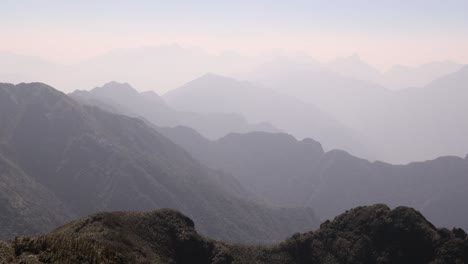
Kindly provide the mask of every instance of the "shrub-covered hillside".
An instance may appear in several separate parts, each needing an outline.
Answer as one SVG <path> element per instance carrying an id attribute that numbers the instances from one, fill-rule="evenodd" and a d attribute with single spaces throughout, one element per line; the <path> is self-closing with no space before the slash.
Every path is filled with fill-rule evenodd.
<path id="1" fill-rule="evenodd" d="M 468 241 L 466 233 L 460 229 L 437 229 L 416 210 L 405 207 L 399 207 L 392 210 L 385 205 L 373 205 L 350 210 L 330 221 L 323 223 L 318 231 L 301 234 L 297 234 L 278 245 L 259 247 L 245 246 L 215 241 L 202 237 L 196 233 L 192 220 L 177 212 L 165 209 L 147 212 L 126 212 L 98 213 L 66 225 L 45 236 L 37 237 L 20 237 L 9 243 L 0 243 L 0 260 L 5 263 L 217 263 L 379 263 L 466 263 L 468 259 Z"/>

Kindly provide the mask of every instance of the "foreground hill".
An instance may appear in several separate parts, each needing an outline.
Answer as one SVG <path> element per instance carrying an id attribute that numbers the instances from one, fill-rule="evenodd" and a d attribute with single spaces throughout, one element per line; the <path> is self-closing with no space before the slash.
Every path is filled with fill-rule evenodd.
<path id="1" fill-rule="evenodd" d="M 170 263 L 176 264 L 195 263 L 211 263 L 215 264 L 230 263 L 351 263 L 397 263 L 401 264 L 450 263 L 466 263 L 468 259 L 468 242 L 465 231 L 458 229 L 437 229 L 416 210 L 405 207 L 399 207 L 391 210 L 384 204 L 365 207 L 358 207 L 322 224 L 319 230 L 303 234 L 298 234 L 277 245 L 265 247 L 250 247 L 219 242 L 202 237 L 195 230 L 193 221 L 180 213 L 169 210 L 160 210 L 141 213 L 120 212 L 95 214 L 64 226 L 45 236 L 37 237 L 20 237 L 9 243 L 0 243 L 0 260 L 11 263 Z"/>
<path id="2" fill-rule="evenodd" d="M 83 216 L 101 210 L 150 210 L 163 207 L 177 209 L 192 217 L 203 233 L 219 239 L 254 243 L 278 241 L 298 230 L 308 230 L 317 226 L 317 221 L 311 209 L 293 209 L 270 207 L 259 203 L 232 177 L 212 170 L 201 164 L 180 147 L 138 119 L 112 114 L 95 107 L 84 107 L 62 93 L 43 83 L 18 84 L 0 84 L 0 149 L 1 159 L 0 212 L 9 212 L 0 223 L 15 223 L 0 226 L 2 238 L 10 238 L 15 235 L 49 231 L 53 224 L 64 223 L 69 215 Z M 63 205 L 63 210 L 57 205 Z"/>
<path id="3" fill-rule="evenodd" d="M 343 151 L 335 150 L 325 152 L 319 143 L 311 139 L 297 140 L 290 135 L 265 133 L 232 134 L 215 141 L 210 141 L 188 128 L 180 127 L 176 128 L 159 128 L 160 131 L 210 167 L 227 172 L 233 175 L 244 185 L 267 201 L 284 206 L 307 206 L 312 207 L 319 217 L 330 218 L 347 209 L 357 206 L 378 203 L 385 203 L 391 206 L 406 205 L 421 210 L 435 225 L 448 227 L 459 226 L 468 229 L 468 158 L 450 157 L 442 157 L 424 162 L 417 162 L 404 165 L 393 165 L 381 162 L 370 162 L 351 155 Z"/>

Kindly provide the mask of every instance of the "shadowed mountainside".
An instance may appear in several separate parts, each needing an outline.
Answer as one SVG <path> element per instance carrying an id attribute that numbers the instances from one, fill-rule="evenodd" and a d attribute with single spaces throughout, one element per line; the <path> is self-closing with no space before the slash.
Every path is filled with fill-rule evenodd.
<path id="1" fill-rule="evenodd" d="M 27 218 L 29 212 L 21 206 L 21 201 L 33 203 L 27 208 L 38 216 L 31 221 L 32 226 L 20 226 L 14 230 L 8 227 L 0 233 L 6 237 L 26 233 L 30 230 L 44 232 L 57 222 L 53 216 L 47 225 L 35 225 L 49 215 L 66 217 L 69 212 L 81 216 L 104 210 L 149 210 L 162 207 L 180 210 L 194 219 L 202 233 L 220 239 L 252 243 L 277 241 L 299 230 L 308 230 L 317 226 L 317 221 L 311 209 L 301 208 L 294 209 L 272 207 L 261 204 L 232 177 L 212 170 L 201 164 L 180 147 L 138 119 L 109 113 L 95 107 L 82 106 L 64 94 L 43 83 L 15 84 L 0 84 L 0 153 L 9 161 L 1 164 L 14 164 L 2 170 L 1 178 L 5 179 L 0 188 L 8 191 L 0 196 L 13 192 L 8 198 L 5 210 L 11 214 L 1 216 L 14 223 L 20 223 Z M 60 202 L 67 209 L 62 211 L 55 205 Z M 64 222 L 62 218 L 58 218 L 58 222 Z"/>
<path id="2" fill-rule="evenodd" d="M 361 159 L 339 150 L 324 152 L 320 144 L 312 139 L 307 139 L 299 141 L 290 135 L 265 133 L 231 134 L 216 141 L 209 141 L 190 128 L 178 127 L 176 128 L 160 128 L 159 131 L 181 146 L 210 167 L 232 174 L 244 185 L 267 201 L 284 206 L 308 206 L 314 209 L 318 216 L 327 218 L 332 217 L 345 210 L 356 206 L 378 203 L 385 203 L 391 206 L 406 205 L 421 210 L 435 225 L 451 227 L 458 226 L 468 229 L 468 207 L 465 201 L 468 199 L 468 159 L 450 156 L 424 162 L 416 162 L 405 165 L 393 165 L 381 162 L 371 162 Z"/>
<path id="3" fill-rule="evenodd" d="M 37 235 L 46 230 L 50 230 L 77 217 L 64 206 L 62 202 L 51 192 L 32 178 L 27 175 L 19 168 L 0 154 L 0 238 L 12 237 L 18 235 Z"/>

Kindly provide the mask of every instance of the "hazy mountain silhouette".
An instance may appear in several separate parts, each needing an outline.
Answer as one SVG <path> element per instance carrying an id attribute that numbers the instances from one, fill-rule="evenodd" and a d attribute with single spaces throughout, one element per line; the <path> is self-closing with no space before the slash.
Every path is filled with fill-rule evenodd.
<path id="1" fill-rule="evenodd" d="M 64 94 L 44 84 L 33 83 L 16 85 L 0 84 L 0 119 L 2 123 L 0 130 L 1 153 L 12 163 L 40 187 L 37 193 L 30 193 L 23 199 L 37 199 L 38 206 L 32 211 L 37 213 L 37 222 L 53 213 L 56 208 L 54 196 L 75 215 L 83 215 L 102 210 L 145 210 L 164 207 L 178 209 L 194 218 L 202 233 L 218 238 L 231 241 L 258 242 L 275 241 L 297 231 L 313 228 L 317 222 L 311 209 L 292 209 L 271 207 L 259 203 L 232 177 L 209 169 L 194 159 L 184 150 L 138 119 L 109 113 L 96 107 L 82 106 Z M 6 202 L 6 208 L 13 208 L 12 216 L 23 214 L 23 208 L 12 202 Z M 21 193 L 36 190 L 29 184 L 13 186 Z M 17 230 L 7 231 L 11 235 L 29 230 L 36 231 L 36 225 L 27 229 L 22 227 Z M 49 210 L 39 211 L 44 203 L 53 208 Z M 7 166 L 6 175 L 1 177 L 11 178 Z M 26 178 L 19 173 L 17 181 Z M 50 225 L 45 225 L 41 231 L 46 231 Z M 22 221 L 20 217 L 9 221 Z M 51 201 L 46 200 L 50 192 Z"/>
<path id="2" fill-rule="evenodd" d="M 41 81 L 45 82 L 56 78 L 64 73 L 66 66 L 56 64 L 35 56 L 29 56 L 0 51 L 0 77 L 2 82 L 16 83 L 25 82 Z"/>
<path id="3" fill-rule="evenodd" d="M 466 133 L 466 126 L 462 116 L 466 107 L 464 102 L 466 97 L 467 73 L 466 68 L 433 82 L 422 88 L 413 88 L 400 91 L 391 91 L 368 82 L 343 77 L 329 71 L 300 63 L 289 62 L 289 64 L 283 61 L 266 65 L 262 69 L 258 69 L 259 75 L 257 82 L 262 83 L 275 90 L 283 92 L 319 106 L 323 110 L 331 114 L 338 120 L 360 134 L 363 142 L 374 150 L 374 156 L 365 155 L 366 153 L 351 152 L 367 159 L 375 158 L 394 163 L 405 163 L 413 161 L 433 159 L 439 156 L 448 155 L 465 155 L 468 143 L 462 135 Z M 256 75 L 252 73 L 251 78 Z"/>
<path id="4" fill-rule="evenodd" d="M 323 223 L 318 231 L 295 235 L 279 244 L 271 246 L 246 246 L 223 243 L 202 237 L 196 231 L 193 221 L 180 213 L 169 210 L 159 210 L 139 213 L 129 212 L 98 213 L 70 223 L 43 237 L 21 237 L 10 243 L 0 243 L 0 259 L 10 263 L 91 263 L 176 263 L 180 264 L 197 263 L 217 264 L 240 263 L 290 264 L 297 263 L 348 263 L 352 264 L 385 263 L 417 264 L 434 263 L 465 263 L 468 259 L 468 245 L 467 234 L 461 229 L 437 229 L 416 210 L 405 207 L 400 207 L 390 210 L 386 205 L 374 205 L 350 210 L 330 221 Z"/>
<path id="5" fill-rule="evenodd" d="M 245 186 L 262 197 L 266 201 L 279 205 L 296 206 L 307 206 L 312 207 L 319 217 L 329 218 L 351 207 L 376 203 L 387 203 L 392 206 L 407 205 L 422 211 L 431 221 L 440 226 L 468 228 L 468 208 L 465 202 L 468 198 L 468 160 L 457 157 L 442 157 L 431 161 L 411 163 L 407 165 L 393 165 L 381 162 L 371 162 L 358 158 L 339 150 L 324 152 L 320 144 L 310 139 L 298 141 L 291 136 L 283 134 L 253 133 L 245 134 L 232 134 L 216 141 L 208 141 L 189 128 L 177 127 L 179 128 L 161 128 L 160 131 L 209 166 L 232 174 Z"/>
<path id="6" fill-rule="evenodd" d="M 201 113 L 240 113 L 246 117 L 249 122 L 269 122 L 274 126 L 299 138 L 309 137 L 320 141 L 326 149 L 341 148 L 360 154 L 365 153 L 369 155 L 369 151 L 360 140 L 359 135 L 334 119 L 334 118 L 314 105 L 300 100 L 251 83 L 213 74 L 207 74 L 194 80 L 175 90 L 168 92 L 163 96 L 167 103 L 177 109 Z"/>
<path id="7" fill-rule="evenodd" d="M 231 51 L 227 51 L 219 53 L 211 53 L 199 48 L 186 48 L 173 44 L 165 45 L 147 46 L 135 48 L 115 49 L 88 59 L 67 65 L 54 63 L 38 57 L 28 56 L 4 52 L 0 52 L 0 76 L 7 77 L 1 81 L 14 83 L 39 81 L 51 84 L 64 92 L 70 92 L 81 89 L 87 89 L 111 80 L 125 80 L 144 90 L 155 89 L 161 91 L 165 91 L 176 88 L 185 83 L 207 72 L 216 71 L 225 74 L 253 68 L 261 58 L 252 58 L 243 56 Z"/>
<path id="8" fill-rule="evenodd" d="M 81 74 L 81 78 L 76 78 L 74 85 L 75 89 L 85 89 L 96 86 L 96 84 L 104 83 L 109 80 L 125 80 L 144 90 L 156 89 L 165 91 L 176 88 L 193 79 L 209 71 L 215 71 L 225 73 L 247 68 L 256 61 L 233 52 L 227 52 L 216 54 L 210 53 L 198 48 L 185 48 L 181 47 L 176 44 L 167 45 L 151 46 L 127 49 L 117 49 L 74 65 L 72 69 Z M 99 75 L 93 74 L 99 71 Z"/>
<path id="9" fill-rule="evenodd" d="M 369 134 L 373 134 L 377 142 L 387 149 L 387 156 L 392 155 L 393 160 L 406 162 L 412 160 L 425 160 L 444 155 L 455 155 L 464 157 L 468 148 L 468 138 L 464 135 L 468 134 L 468 124 L 465 120 L 468 109 L 466 102 L 468 98 L 468 67 L 466 66 L 457 72 L 434 81 L 425 87 L 408 89 L 397 93 L 397 97 L 388 103 L 389 107 L 380 112 L 376 112 L 392 122 L 380 122 L 375 126 L 370 125 L 365 128 Z"/>
<path id="10" fill-rule="evenodd" d="M 230 114 L 226 113 L 220 114 L 206 114 L 194 113 L 186 111 L 177 111 L 167 105 L 162 98 L 153 91 L 139 93 L 127 83 L 110 82 L 101 87 L 97 87 L 90 91 L 76 91 L 70 94 L 71 97 L 85 104 L 103 107 L 107 110 L 145 119 L 158 126 L 167 126 L 171 127 L 180 125 L 192 127 L 210 139 L 216 139 L 226 135 L 232 132 L 237 132 L 242 133 L 254 131 L 278 132 L 279 130 L 265 122 L 254 124 L 249 124 L 244 117 L 239 114 L 234 113 Z"/>
<path id="11" fill-rule="evenodd" d="M 464 65 L 448 61 L 441 61 L 439 62 L 430 62 L 417 67 L 412 67 L 400 65 L 396 65 L 383 73 L 378 83 L 392 89 L 403 89 L 413 87 L 420 87 L 428 85 L 431 82 L 442 77 L 459 71 Z"/>
<path id="12" fill-rule="evenodd" d="M 394 65 L 389 69 L 382 72 L 360 59 L 359 55 L 356 54 L 349 57 L 339 58 L 331 62 L 324 65 L 324 67 L 345 76 L 360 80 L 369 81 L 392 90 L 400 90 L 413 87 L 420 87 L 428 85 L 431 82 L 444 76 L 455 72 L 461 69 L 463 65 L 449 61 L 436 61 L 427 63 L 419 66 L 413 67 L 401 65 Z"/>
<path id="13" fill-rule="evenodd" d="M 185 83 L 207 72 L 215 72 L 225 75 L 238 76 L 234 73 L 248 72 L 269 60 L 286 57 L 275 55 L 252 57 L 243 56 L 229 51 L 216 54 L 207 52 L 199 48 L 186 48 L 174 44 L 170 45 L 149 46 L 136 48 L 116 49 L 96 56 L 86 60 L 67 65 L 54 63 L 38 57 L 21 55 L 5 52 L 0 52 L 0 74 L 3 82 L 9 82 L 13 83 L 39 81 L 51 84 L 63 91 L 70 92 L 79 89 L 86 89 L 111 80 L 125 80 L 144 90 L 156 89 L 160 91 L 167 91 L 179 87 Z M 372 82 L 393 90 L 426 85 L 430 82 L 443 76 L 457 71 L 462 65 L 450 61 L 432 62 L 416 67 L 396 65 L 384 72 L 379 71 L 356 55 L 336 59 L 330 62 L 324 63 L 316 61 L 305 55 L 287 56 L 297 62 L 306 62 L 351 78 Z"/>
<path id="14" fill-rule="evenodd" d="M 324 67 L 342 75 L 348 77 L 360 80 L 374 82 L 382 85 L 379 80 L 381 73 L 379 70 L 372 66 L 362 60 L 358 54 L 353 54 L 351 57 L 338 58 L 330 62 L 325 64 Z M 387 88 L 392 88 L 391 86 Z"/>

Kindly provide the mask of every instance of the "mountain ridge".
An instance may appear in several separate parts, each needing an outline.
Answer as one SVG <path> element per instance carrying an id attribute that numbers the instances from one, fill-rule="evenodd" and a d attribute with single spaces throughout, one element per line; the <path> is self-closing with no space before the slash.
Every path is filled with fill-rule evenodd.
<path id="1" fill-rule="evenodd" d="M 313 138 L 321 142 L 325 149 L 339 148 L 354 152 L 370 154 L 369 147 L 362 143 L 359 133 L 340 122 L 327 112 L 311 103 L 305 102 L 294 97 L 280 93 L 266 86 L 258 85 L 248 81 L 241 81 L 225 76 L 209 74 L 198 78 L 182 86 L 163 95 L 168 104 L 177 109 L 201 113 L 242 113 L 250 123 L 266 122 L 270 123 L 282 131 L 293 135 L 298 138 Z"/>
<path id="2" fill-rule="evenodd" d="M 159 128 L 159 131 L 184 148 L 194 156 L 210 167 L 230 173 L 249 189 L 256 193 L 266 201 L 283 206 L 307 206 L 313 208 L 319 217 L 331 217 L 348 208 L 366 204 L 385 203 L 392 206 L 407 205 L 422 211 L 432 222 L 440 226 L 460 226 L 467 229 L 468 214 L 459 208 L 468 208 L 464 204 L 468 190 L 466 179 L 468 172 L 468 160 L 457 156 L 445 156 L 422 162 L 413 162 L 403 165 L 395 165 L 379 161 L 370 161 L 354 156 L 343 150 L 332 150 L 324 152 L 319 143 L 311 139 L 300 141 L 289 135 L 261 133 L 233 134 L 226 136 L 227 140 L 220 139 L 215 141 L 207 140 L 193 130 L 182 127 L 175 128 Z"/>
<path id="3" fill-rule="evenodd" d="M 168 105 L 162 97 L 151 91 L 139 93 L 131 85 L 115 82 L 110 82 L 101 87 L 97 87 L 90 91 L 76 91 L 70 94 L 70 96 L 83 104 L 94 105 L 99 107 L 104 106 L 109 111 L 128 115 L 145 119 L 154 125 L 159 126 L 172 126 L 183 125 L 192 127 L 196 129 L 206 137 L 213 139 L 219 138 L 231 132 L 264 131 L 279 131 L 269 123 L 249 123 L 243 116 L 238 113 L 204 114 L 200 114 L 187 111 L 179 111 Z M 113 91 L 127 90 L 127 94 L 121 94 Z"/>

